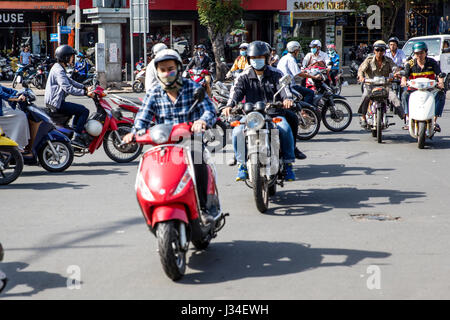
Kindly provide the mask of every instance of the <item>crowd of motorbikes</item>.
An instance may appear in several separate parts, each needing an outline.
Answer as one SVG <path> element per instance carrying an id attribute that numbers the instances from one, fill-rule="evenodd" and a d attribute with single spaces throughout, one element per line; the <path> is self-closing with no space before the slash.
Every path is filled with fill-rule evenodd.
<path id="1" fill-rule="evenodd" d="M 153 125 L 150 129 L 136 134 L 135 139 L 131 144 L 122 143 L 122 138 L 131 131 L 136 114 L 143 103 L 142 99 L 123 97 L 107 93 L 94 81 L 94 103 L 97 110 L 90 115 L 86 126 L 85 139 L 90 145 L 85 149 L 71 144 L 73 129 L 68 125 L 70 118 L 53 110 L 35 105 L 35 96 L 29 86 L 33 81 L 31 70 L 23 70 L 22 79 L 13 78 L 24 87 L 19 93 L 27 98 L 19 107 L 28 117 L 32 134 L 32 156 L 24 159 L 15 142 L 7 138 L 0 129 L 0 185 L 10 184 L 19 177 L 24 165 L 39 165 L 49 172 L 61 172 L 69 168 L 75 158 L 96 152 L 102 145 L 107 156 L 117 163 L 131 162 L 141 156 L 135 186 L 137 200 L 149 229 L 157 238 L 159 256 L 166 275 L 173 280 L 181 279 L 186 270 L 186 255 L 190 242 L 198 249 L 205 249 L 223 227 L 228 214 L 222 211 L 216 180 L 216 169 L 211 160 L 211 153 L 224 148 L 229 140 L 229 130 L 238 125 L 245 125 L 245 141 L 247 148 L 247 165 L 249 176 L 245 183 L 252 191 L 256 207 L 262 213 L 268 210 L 270 198 L 276 194 L 278 186 L 283 187 L 285 171 L 280 152 L 280 141 L 275 124 L 283 118 L 269 116 L 271 109 L 283 108 L 274 95 L 273 101 L 261 101 L 254 104 L 241 101 L 232 111 L 229 117 L 222 116 L 221 112 L 230 97 L 232 82 L 212 81 L 212 100 L 216 106 L 218 114 L 215 124 L 204 133 L 200 140 L 205 147 L 205 157 L 208 167 L 208 211 L 213 213 L 213 221 L 205 224 L 201 218 L 190 144 L 184 143 L 192 137 L 191 124 L 168 125 L 164 124 Z M 337 85 L 333 86 L 327 68 L 306 68 L 309 74 L 321 77 L 306 80 L 306 86 L 316 92 L 312 105 L 303 101 L 301 95 L 291 88 L 295 102 L 293 110 L 299 118 L 298 140 L 308 140 L 316 137 L 322 122 L 329 131 L 339 132 L 348 128 L 352 120 L 352 110 L 345 97 L 340 95 L 342 74 L 338 73 Z M 434 113 L 434 99 L 435 81 L 427 79 L 416 79 L 407 83 L 418 90 L 410 95 L 409 134 L 418 140 L 419 148 L 423 148 L 425 138 L 433 137 L 432 120 Z M 399 96 L 401 90 L 396 79 L 375 78 L 365 81 L 370 88 L 370 102 L 367 114 L 367 128 L 378 141 L 382 142 L 382 131 L 392 125 L 388 111 L 392 108 L 387 99 L 387 88 L 393 86 Z M 205 76 L 212 73 L 208 70 L 191 69 L 184 75 L 203 86 L 195 94 L 196 101 L 191 108 L 192 112 L 205 97 Z M 285 75 L 280 81 L 281 90 L 291 84 L 291 78 Z M 0 273 L 0 291 L 6 278 Z M 143 145 L 150 145 L 149 149 L 143 154 Z M 4 252 L 0 245 L 0 262 Z M 142 90 L 145 78 L 135 79 L 142 82 Z M 239 72 L 234 72 L 233 77 L 239 77 Z M 245 121 L 240 120 L 242 115 L 246 116 Z"/>

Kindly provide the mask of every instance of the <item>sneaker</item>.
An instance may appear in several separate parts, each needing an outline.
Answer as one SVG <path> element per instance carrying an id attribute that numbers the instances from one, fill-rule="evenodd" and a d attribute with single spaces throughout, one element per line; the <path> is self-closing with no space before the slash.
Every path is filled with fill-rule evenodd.
<path id="1" fill-rule="evenodd" d="M 231 158 L 233 159 L 228 160 L 227 164 L 228 166 L 232 166 L 236 165 L 237 162 L 235 157 Z"/>
<path id="2" fill-rule="evenodd" d="M 242 164 L 240 166 L 239 164 L 238 173 L 236 179 L 236 181 L 244 181 L 248 179 L 248 171 L 246 166 Z"/>
<path id="3" fill-rule="evenodd" d="M 360 123 L 361 127 L 366 128 L 367 126 L 367 121 L 366 120 L 362 120 L 361 118 Z"/>
<path id="4" fill-rule="evenodd" d="M 295 181 L 295 173 L 293 172 L 293 168 L 292 163 L 288 163 L 287 165 L 286 163 L 286 172 L 285 181 Z"/>
<path id="5" fill-rule="evenodd" d="M 201 219 L 203 224 L 206 225 L 211 223 L 214 222 L 214 219 L 212 215 L 208 213 L 209 212 L 205 209 L 201 209 L 200 216 Z"/>
<path id="6" fill-rule="evenodd" d="M 303 160 L 307 158 L 307 156 L 303 153 L 296 147 L 294 151 L 295 153 L 295 158 L 301 160 Z"/>
<path id="7" fill-rule="evenodd" d="M 72 139 L 71 143 L 76 146 L 83 148 L 88 148 L 88 144 L 87 146 L 85 142 L 81 137 L 82 136 L 77 135 L 73 138 L 75 139 Z"/>

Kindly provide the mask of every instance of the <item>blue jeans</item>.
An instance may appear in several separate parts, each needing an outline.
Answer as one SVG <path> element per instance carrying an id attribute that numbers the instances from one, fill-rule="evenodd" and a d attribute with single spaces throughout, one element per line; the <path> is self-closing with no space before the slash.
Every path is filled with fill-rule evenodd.
<path id="1" fill-rule="evenodd" d="M 310 89 L 297 85 L 293 85 L 292 88 L 298 92 L 303 96 L 303 101 L 304 101 L 310 104 L 313 104 L 314 100 L 314 91 Z"/>
<path id="2" fill-rule="evenodd" d="M 291 163 L 295 162 L 295 155 L 294 150 L 295 144 L 293 135 L 290 127 L 288 123 L 284 117 L 277 117 L 282 119 L 282 121 L 276 124 L 279 131 L 280 143 L 281 151 L 284 164 L 285 163 Z M 241 164 L 246 164 L 246 146 L 244 134 L 244 125 L 239 126 L 234 128 L 232 134 L 232 139 L 233 147 L 235 154 L 237 162 Z M 245 116 L 241 120 L 245 120 Z"/>
<path id="3" fill-rule="evenodd" d="M 89 116 L 89 110 L 85 107 L 82 105 L 74 103 L 68 102 L 63 101 L 58 111 L 60 113 L 74 116 L 72 126 L 77 134 L 81 134 L 83 132 L 84 128 L 85 125 Z"/>

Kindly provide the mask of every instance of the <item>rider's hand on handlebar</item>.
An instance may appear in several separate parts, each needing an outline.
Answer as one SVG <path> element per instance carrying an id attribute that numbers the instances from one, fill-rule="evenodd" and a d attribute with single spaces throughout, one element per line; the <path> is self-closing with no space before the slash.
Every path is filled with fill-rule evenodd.
<path id="1" fill-rule="evenodd" d="M 365 79 L 364 78 L 364 77 L 359 76 L 358 78 L 358 82 L 363 83 Z"/>
<path id="2" fill-rule="evenodd" d="M 291 108 L 294 104 L 293 100 L 289 99 L 287 99 L 283 101 L 283 108 L 287 109 Z"/>
<path id="3" fill-rule="evenodd" d="M 232 107 L 226 107 L 222 110 L 222 114 L 224 114 L 224 116 L 229 117 L 231 114 Z"/>
<path id="4" fill-rule="evenodd" d="M 191 130 L 191 131 L 195 133 L 199 133 L 205 130 L 206 130 L 206 125 L 207 125 L 205 121 L 203 120 L 196 120 L 193 124 Z"/>
<path id="5" fill-rule="evenodd" d="M 127 144 L 133 142 L 134 138 L 134 133 L 130 133 L 126 134 L 123 138 L 122 141 Z"/>
<path id="6" fill-rule="evenodd" d="M 401 83 L 401 87 L 406 87 L 407 86 L 407 82 L 406 78 L 402 78 Z"/>
<path id="7" fill-rule="evenodd" d="M 26 101 L 26 97 L 24 95 L 20 95 L 18 98 L 18 101 Z"/>

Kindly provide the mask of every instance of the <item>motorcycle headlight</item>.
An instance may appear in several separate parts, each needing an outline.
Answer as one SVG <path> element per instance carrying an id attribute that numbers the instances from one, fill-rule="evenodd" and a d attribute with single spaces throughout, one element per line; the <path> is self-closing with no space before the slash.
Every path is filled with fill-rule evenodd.
<path id="1" fill-rule="evenodd" d="M 247 115 L 246 125 L 249 129 L 258 130 L 262 129 L 263 128 L 265 124 L 265 120 L 263 115 L 258 112 L 251 112 L 251 113 Z"/>

